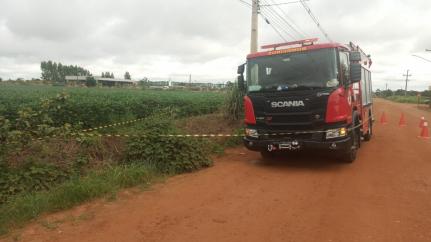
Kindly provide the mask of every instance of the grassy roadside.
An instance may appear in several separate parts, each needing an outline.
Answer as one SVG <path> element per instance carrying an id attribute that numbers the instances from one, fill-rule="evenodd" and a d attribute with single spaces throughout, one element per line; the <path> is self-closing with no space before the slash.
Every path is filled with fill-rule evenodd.
<path id="1" fill-rule="evenodd" d="M 0 235 L 5 234 L 12 228 L 17 228 L 23 226 L 27 222 L 38 217 L 44 213 L 49 213 L 69 208 L 93 199 L 113 194 L 122 189 L 139 185 L 148 186 L 153 183 L 162 179 L 167 175 L 161 173 L 153 167 L 141 164 L 132 164 L 128 165 L 107 167 L 103 169 L 89 172 L 86 176 L 73 179 L 66 182 L 48 191 L 23 194 L 15 197 L 0 207 Z"/>
<path id="2" fill-rule="evenodd" d="M 418 103 L 418 99 L 417 96 L 403 96 L 393 95 L 395 96 L 391 96 L 385 97 L 385 99 L 396 102 L 403 103 L 407 103 L 416 104 Z M 421 97 L 419 100 L 419 104 L 427 104 L 428 102 L 428 101 L 427 97 Z"/>

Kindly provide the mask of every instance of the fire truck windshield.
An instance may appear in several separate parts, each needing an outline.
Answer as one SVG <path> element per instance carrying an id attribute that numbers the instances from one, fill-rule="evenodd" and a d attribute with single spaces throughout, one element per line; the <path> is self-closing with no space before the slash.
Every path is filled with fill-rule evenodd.
<path id="1" fill-rule="evenodd" d="M 301 52 L 297 52 L 279 55 L 275 55 L 263 57 L 259 57 L 248 61 L 247 70 L 247 86 L 249 92 L 272 91 L 283 91 L 305 89 L 319 89 L 339 86 L 339 82 L 337 78 L 338 74 L 336 50 L 332 49 L 323 49 Z"/>

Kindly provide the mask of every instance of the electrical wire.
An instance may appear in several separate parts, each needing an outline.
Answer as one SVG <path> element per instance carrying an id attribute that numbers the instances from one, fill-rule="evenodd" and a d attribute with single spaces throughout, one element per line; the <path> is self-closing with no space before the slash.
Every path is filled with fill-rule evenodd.
<path id="1" fill-rule="evenodd" d="M 266 8 L 261 8 L 267 10 L 273 18 L 277 19 L 277 20 L 279 24 L 283 28 L 284 32 L 288 34 L 292 39 L 298 39 L 306 37 L 300 33 L 295 28 L 292 24 L 291 24 L 277 12 L 277 11 L 270 7 L 264 7 Z M 265 0 L 262 0 L 262 2 L 267 3 Z"/>
<path id="2" fill-rule="evenodd" d="M 296 3 L 300 3 L 300 1 L 291 1 L 291 2 L 275 3 L 269 4 L 259 5 L 263 7 L 274 6 L 284 5 Z M 309 0 L 305 0 L 303 1 L 307 1 Z"/>
<path id="3" fill-rule="evenodd" d="M 249 7 L 251 7 L 253 6 L 249 3 L 243 0 L 238 0 L 239 2 Z"/>
<path id="4" fill-rule="evenodd" d="M 269 24 L 273 29 L 280 37 L 283 40 L 287 42 L 287 40 L 280 32 L 277 27 L 272 24 L 265 15 L 265 14 L 261 12 L 260 15 L 263 17 L 267 24 Z"/>
<path id="5" fill-rule="evenodd" d="M 295 39 L 295 36 L 292 35 L 289 30 L 287 30 L 283 24 L 271 13 L 264 10 L 264 11 L 261 12 L 261 15 L 266 18 L 267 23 L 274 25 L 283 35 L 290 39 Z"/>
<path id="6" fill-rule="evenodd" d="M 292 39 L 297 39 L 291 32 L 289 28 L 289 24 L 287 22 L 287 27 L 284 19 L 283 21 L 283 17 L 274 10 L 268 7 L 264 7 L 266 8 L 260 8 L 259 13 L 266 23 L 271 26 L 275 32 L 279 35 L 282 40 L 287 42 L 288 41 L 286 37 L 284 35 L 288 36 Z M 251 4 L 243 0 L 237 0 L 241 3 L 247 6 L 248 7 L 252 7 Z M 265 6 L 269 6 L 269 4 L 263 0 L 261 0 L 264 4 Z M 258 5 L 261 6 L 263 5 Z"/>
<path id="7" fill-rule="evenodd" d="M 273 3 L 272 6 L 276 6 L 279 11 L 283 14 L 284 18 L 290 22 L 292 26 L 291 26 L 297 33 L 301 35 L 301 37 L 305 38 L 305 37 L 309 35 L 303 31 L 295 22 L 292 18 L 291 19 L 285 11 L 284 11 L 282 7 L 279 6 L 282 4 L 277 4 L 273 1 L 275 0 L 268 0 Z M 290 2 L 293 3 L 297 3 L 300 1 L 295 1 L 297 2 Z"/>
<path id="8" fill-rule="evenodd" d="M 328 40 L 331 42 L 333 42 L 327 33 L 324 29 L 319 22 L 317 18 L 312 12 L 310 8 L 305 2 L 305 0 L 300 0 L 301 3 L 304 8 L 311 18 L 315 23 L 319 29 L 323 34 L 326 38 Z"/>

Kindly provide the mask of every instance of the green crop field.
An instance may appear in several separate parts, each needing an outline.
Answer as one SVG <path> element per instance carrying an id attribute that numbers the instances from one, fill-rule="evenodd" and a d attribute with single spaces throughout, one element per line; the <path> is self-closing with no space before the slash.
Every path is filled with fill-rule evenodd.
<path id="1" fill-rule="evenodd" d="M 66 94 L 67 99 L 59 112 L 52 114 L 54 124 L 59 125 L 66 123 L 74 125 L 80 123 L 84 127 L 92 127 L 137 118 L 145 117 L 158 110 L 165 108 L 173 108 L 179 117 L 183 117 L 210 113 L 216 111 L 223 104 L 224 94 L 215 92 L 170 91 L 165 91 L 134 89 L 85 88 L 59 87 L 43 85 L 24 85 L 0 84 L 0 115 L 12 121 L 18 117 L 18 110 L 28 107 L 37 110 L 41 104 L 41 99 L 53 98 L 62 93 Z"/>

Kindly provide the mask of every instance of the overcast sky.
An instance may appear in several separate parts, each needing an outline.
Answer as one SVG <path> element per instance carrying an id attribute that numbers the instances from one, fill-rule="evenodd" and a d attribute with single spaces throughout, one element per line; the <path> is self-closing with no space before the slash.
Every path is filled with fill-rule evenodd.
<path id="1" fill-rule="evenodd" d="M 170 78 L 177 80 L 185 80 L 190 72 L 195 80 L 212 80 L 225 81 L 234 79 L 237 65 L 244 61 L 249 50 L 250 24 L 251 9 L 238 0 L 166 0 L 160 1 L 148 0 L 0 0 L 0 76 L 4 79 L 21 77 L 26 78 L 40 78 L 40 61 L 51 60 L 67 64 L 80 65 L 90 70 L 93 74 L 98 75 L 103 71 L 111 71 L 117 76 L 122 76 L 128 70 L 134 79 L 149 77 L 153 79 Z M 413 53 L 431 60 L 431 52 L 425 53 L 425 48 L 431 49 L 431 0 L 342 0 L 309 0 L 308 4 L 332 39 L 343 44 L 353 41 L 373 57 L 374 88 L 383 88 L 387 82 L 391 89 L 403 88 L 403 73 L 410 68 L 412 75 L 410 85 L 411 89 L 424 89 L 431 85 L 431 63 L 412 56 Z M 286 14 L 306 37 L 321 37 L 321 42 L 325 40 L 300 3 L 295 3 L 272 8 L 281 15 Z M 260 17 L 260 27 L 259 38 L 260 45 L 283 41 L 271 27 Z M 289 0 L 261 0 L 267 3 L 284 2 Z M 262 9 L 270 19 L 269 10 Z M 283 32 L 286 39 L 292 39 Z M 295 32 L 289 31 L 296 39 Z"/>

